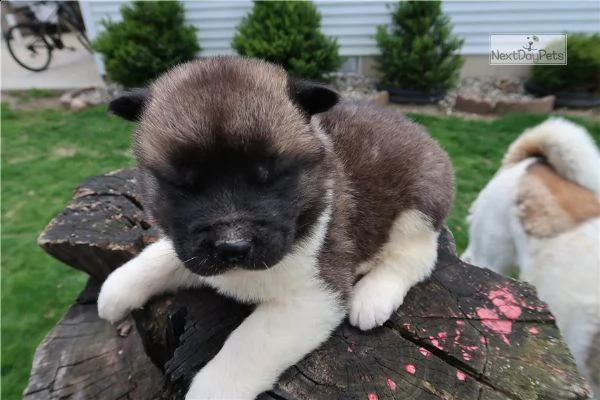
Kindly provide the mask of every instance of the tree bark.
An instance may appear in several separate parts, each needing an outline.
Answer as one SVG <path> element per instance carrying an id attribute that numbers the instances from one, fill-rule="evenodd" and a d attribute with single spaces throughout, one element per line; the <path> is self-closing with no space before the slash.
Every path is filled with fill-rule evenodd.
<path id="1" fill-rule="evenodd" d="M 533 286 L 503 277 L 488 270 L 465 264 L 457 258 L 451 233 L 446 229 L 440 237 L 439 259 L 432 276 L 412 289 L 398 311 L 383 327 L 366 333 L 353 328 L 346 322 L 336 330 L 329 340 L 283 374 L 275 388 L 260 397 L 266 399 L 481 399 L 589 399 L 589 389 L 581 377 L 546 305 L 538 299 Z M 50 223 L 38 240 L 43 249 L 61 261 L 90 275 L 90 281 L 80 297 L 37 350 L 25 399 L 182 399 L 192 376 L 218 352 L 228 335 L 252 310 L 251 306 L 239 304 L 218 294 L 209 288 L 183 291 L 154 299 L 117 327 L 98 319 L 95 303 L 98 287 L 110 272 L 135 255 L 147 244 L 156 239 L 156 231 L 145 216 L 135 193 L 134 170 L 123 170 L 86 180 L 76 191 L 74 198 L 67 208 Z"/>

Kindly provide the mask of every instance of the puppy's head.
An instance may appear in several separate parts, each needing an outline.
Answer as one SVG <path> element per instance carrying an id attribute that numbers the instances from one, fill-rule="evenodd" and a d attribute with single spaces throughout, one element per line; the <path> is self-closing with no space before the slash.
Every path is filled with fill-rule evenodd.
<path id="1" fill-rule="evenodd" d="M 292 79 L 283 69 L 262 61 L 233 57 L 217 57 L 183 64 L 160 77 L 151 87 L 126 94 L 109 105 L 110 112 L 138 123 L 134 143 L 134 151 L 138 162 L 143 201 L 159 226 L 173 242 L 178 256 L 191 271 L 206 276 L 222 273 L 231 268 L 262 269 L 272 267 L 307 237 L 326 207 L 326 188 L 332 169 L 332 157 L 327 137 L 313 129 L 309 121 L 313 114 L 325 111 L 338 102 L 338 95 L 326 87 Z"/>

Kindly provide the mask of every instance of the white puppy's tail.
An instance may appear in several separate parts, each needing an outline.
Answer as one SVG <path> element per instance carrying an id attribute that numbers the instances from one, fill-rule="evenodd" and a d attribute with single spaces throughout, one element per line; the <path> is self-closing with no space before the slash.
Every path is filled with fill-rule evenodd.
<path id="1" fill-rule="evenodd" d="M 585 128 L 560 117 L 553 117 L 534 127 L 526 130 L 511 144 L 502 162 L 503 167 L 509 167 L 531 157 L 541 157 L 553 167 L 559 175 L 591 190 L 600 196 L 600 152 L 594 141 Z"/>

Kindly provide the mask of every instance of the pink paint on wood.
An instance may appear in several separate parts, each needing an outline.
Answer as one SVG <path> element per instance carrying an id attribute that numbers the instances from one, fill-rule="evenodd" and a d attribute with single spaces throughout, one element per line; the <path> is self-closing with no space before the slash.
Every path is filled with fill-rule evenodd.
<path id="1" fill-rule="evenodd" d="M 472 358 L 472 356 L 468 353 L 463 351 L 462 354 L 463 359 L 467 361 L 471 360 Z"/>
<path id="2" fill-rule="evenodd" d="M 522 307 L 527 309 L 530 310 L 534 310 L 540 312 L 547 311 L 548 309 L 548 305 L 543 303 L 531 304 L 524 299 L 522 299 L 519 303 Z"/>
<path id="3" fill-rule="evenodd" d="M 501 334 L 507 334 L 512 332 L 512 322 L 509 320 L 501 320 L 496 312 L 492 310 L 485 308 L 477 308 L 476 310 L 479 317 L 484 325 L 496 333 Z"/>
<path id="4" fill-rule="evenodd" d="M 407 330 L 411 330 L 412 327 L 410 323 L 403 323 L 403 327 Z"/>
<path id="5" fill-rule="evenodd" d="M 534 327 L 530 327 L 529 329 L 528 327 L 528 331 L 532 334 L 535 335 L 539 334 L 539 332 L 538 328 Z"/>
<path id="6" fill-rule="evenodd" d="M 414 375 L 416 372 L 416 367 L 412 364 L 405 364 L 404 367 L 405 371 L 412 375 Z"/>
<path id="7" fill-rule="evenodd" d="M 368 400 L 378 400 L 378 397 L 376 393 L 374 392 L 370 392 L 372 393 L 368 393 Z"/>
<path id="8" fill-rule="evenodd" d="M 464 324 L 464 321 L 460 320 L 456 320 L 456 325 L 461 326 L 465 325 Z"/>
<path id="9" fill-rule="evenodd" d="M 431 339 L 432 344 L 437 348 L 441 350 L 444 348 L 440 345 L 438 340 L 436 339 Z"/>
<path id="10" fill-rule="evenodd" d="M 458 380 L 463 381 L 465 381 L 466 377 L 465 373 L 459 370 L 457 370 L 456 376 Z"/>
<path id="11" fill-rule="evenodd" d="M 494 305 L 498 307 L 503 306 L 506 304 L 505 300 L 501 298 L 492 298 L 492 302 Z M 491 298 L 491 295 L 490 296 Z"/>
<path id="12" fill-rule="evenodd" d="M 488 296 L 494 305 L 498 308 L 501 313 L 509 319 L 515 320 L 521 315 L 522 311 L 520 304 L 516 300 L 511 292 L 506 288 L 499 288 L 498 290 L 494 290 L 490 292 Z"/>
<path id="13" fill-rule="evenodd" d="M 455 329 L 454 345 L 457 346 L 461 345 L 459 343 L 461 335 L 459 329 Z"/>
<path id="14" fill-rule="evenodd" d="M 395 391 L 397 387 L 396 383 L 391 379 L 389 377 L 387 380 L 387 384 L 388 388 L 392 391 Z"/>
<path id="15" fill-rule="evenodd" d="M 431 352 L 426 349 L 422 347 L 419 347 L 419 351 L 423 356 L 427 357 L 431 355 Z"/>
<path id="16" fill-rule="evenodd" d="M 501 313 L 505 315 L 508 319 L 514 320 L 518 319 L 522 312 L 522 309 L 518 306 L 509 305 L 505 305 L 500 307 L 499 308 Z"/>
<path id="17" fill-rule="evenodd" d="M 493 310 L 481 307 L 476 309 L 478 315 L 483 324 L 489 329 L 496 334 L 500 335 L 505 344 L 510 345 L 512 344 L 506 335 L 512 332 L 512 320 L 501 320 L 496 312 Z"/>
<path id="18" fill-rule="evenodd" d="M 349 345 L 347 348 L 347 352 L 348 352 L 352 353 L 353 351 L 353 350 Z"/>
<path id="19" fill-rule="evenodd" d="M 439 332 L 438 334 L 438 338 L 442 340 L 448 339 L 447 338 L 447 332 Z"/>

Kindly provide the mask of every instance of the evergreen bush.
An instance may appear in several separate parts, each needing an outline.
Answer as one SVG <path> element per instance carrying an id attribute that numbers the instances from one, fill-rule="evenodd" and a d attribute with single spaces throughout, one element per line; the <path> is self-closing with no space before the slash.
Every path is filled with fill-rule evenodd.
<path id="1" fill-rule="evenodd" d="M 185 24 L 185 11 L 182 4 L 176 1 L 135 1 L 121 5 L 122 21 L 118 22 L 104 20 L 100 23 L 105 29 L 93 43 L 93 48 L 102 55 L 109 79 L 122 85 L 127 88 L 144 86 L 175 65 L 187 61 L 194 59 L 201 50 L 196 35 L 196 28 Z"/>
<path id="2" fill-rule="evenodd" d="M 378 26 L 375 37 L 380 53 L 376 58 L 377 69 L 382 75 L 382 83 L 388 84 L 405 89 L 421 90 L 427 92 L 445 91 L 453 87 L 457 81 L 464 59 L 459 53 L 464 41 L 452 34 L 452 26 L 448 17 L 443 13 L 440 1 L 415 1 L 410 0 L 395 2 L 391 7 L 391 26 Z"/>
<path id="3" fill-rule="evenodd" d="M 533 65 L 531 71 L 531 82 L 538 86 L 553 92 L 565 91 L 570 92 L 586 92 L 600 95 L 600 34 L 595 34 L 591 35 L 581 34 L 569 34 L 567 37 L 567 65 Z M 556 44 L 552 43 L 547 46 L 547 51 L 551 51 Z"/>
<path id="4" fill-rule="evenodd" d="M 319 81 L 327 81 L 326 74 L 337 70 L 342 64 L 342 60 L 339 54 L 339 46 L 336 39 L 326 37 L 321 31 L 321 16 L 314 4 L 309 1 L 254 1 L 253 7 L 250 13 L 242 19 L 236 30 L 231 46 L 242 56 L 259 58 L 283 66 L 291 75 L 302 78 Z"/>

